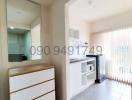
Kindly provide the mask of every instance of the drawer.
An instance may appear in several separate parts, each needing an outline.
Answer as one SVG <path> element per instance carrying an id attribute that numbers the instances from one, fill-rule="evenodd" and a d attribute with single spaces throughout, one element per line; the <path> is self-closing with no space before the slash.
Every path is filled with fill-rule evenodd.
<path id="1" fill-rule="evenodd" d="M 49 80 L 54 79 L 54 68 L 50 69 L 49 69 L 35 72 L 21 75 L 12 77 L 9 78 L 10 86 L 10 92 L 12 92 L 25 88 L 39 83 Z"/>
<path id="2" fill-rule="evenodd" d="M 17 92 L 13 93 L 10 94 L 10 100 L 33 100 L 33 99 L 45 94 L 51 91 L 55 90 L 55 82 L 56 81 L 52 80 L 45 83 L 42 83 L 42 84 L 31 87 Z"/>
<path id="3" fill-rule="evenodd" d="M 55 100 L 55 91 L 52 92 L 47 94 L 36 99 L 32 99 L 35 100 Z"/>

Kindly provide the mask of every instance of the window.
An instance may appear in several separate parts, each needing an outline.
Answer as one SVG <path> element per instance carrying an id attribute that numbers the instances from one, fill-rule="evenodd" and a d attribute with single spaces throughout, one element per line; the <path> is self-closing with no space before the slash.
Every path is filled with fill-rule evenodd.
<path id="1" fill-rule="evenodd" d="M 92 35 L 93 43 L 94 46 L 101 45 L 103 49 L 103 54 L 105 55 L 106 61 L 106 67 L 107 77 L 117 80 L 122 81 L 128 83 L 132 83 L 132 28 L 124 28 L 126 29 L 122 29 L 108 32 L 98 33 Z"/>

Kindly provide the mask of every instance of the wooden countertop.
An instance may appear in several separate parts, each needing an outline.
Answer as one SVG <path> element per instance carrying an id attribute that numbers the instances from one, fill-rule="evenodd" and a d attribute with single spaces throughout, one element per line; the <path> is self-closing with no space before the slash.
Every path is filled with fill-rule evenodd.
<path id="1" fill-rule="evenodd" d="M 49 69 L 54 68 L 54 66 L 49 64 L 38 64 L 34 65 L 30 65 L 21 67 L 10 68 L 9 71 L 9 77 L 17 76 L 20 75 L 30 73 L 39 71 Z"/>

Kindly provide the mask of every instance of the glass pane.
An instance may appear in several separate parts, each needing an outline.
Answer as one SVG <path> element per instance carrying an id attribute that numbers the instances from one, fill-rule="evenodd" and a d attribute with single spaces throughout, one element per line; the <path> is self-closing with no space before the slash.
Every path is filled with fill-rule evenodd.
<path id="1" fill-rule="evenodd" d="M 18 62 L 28 60 L 32 60 L 41 59 L 42 57 L 40 51 L 38 54 L 38 47 L 42 46 L 41 45 L 40 35 L 41 33 L 41 12 L 40 14 L 41 9 L 39 4 L 32 2 L 28 0 L 7 0 L 7 23 L 8 41 L 8 54 L 9 62 Z"/>

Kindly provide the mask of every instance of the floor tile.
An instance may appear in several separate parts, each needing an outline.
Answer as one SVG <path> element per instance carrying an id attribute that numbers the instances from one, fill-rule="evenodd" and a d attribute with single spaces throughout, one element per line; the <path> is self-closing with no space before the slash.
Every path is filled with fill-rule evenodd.
<path id="1" fill-rule="evenodd" d="M 79 94 L 70 100 L 131 100 L 131 87 L 128 85 L 115 81 L 110 80 L 106 80 L 100 84 L 95 84 L 90 87 L 83 92 Z"/>

